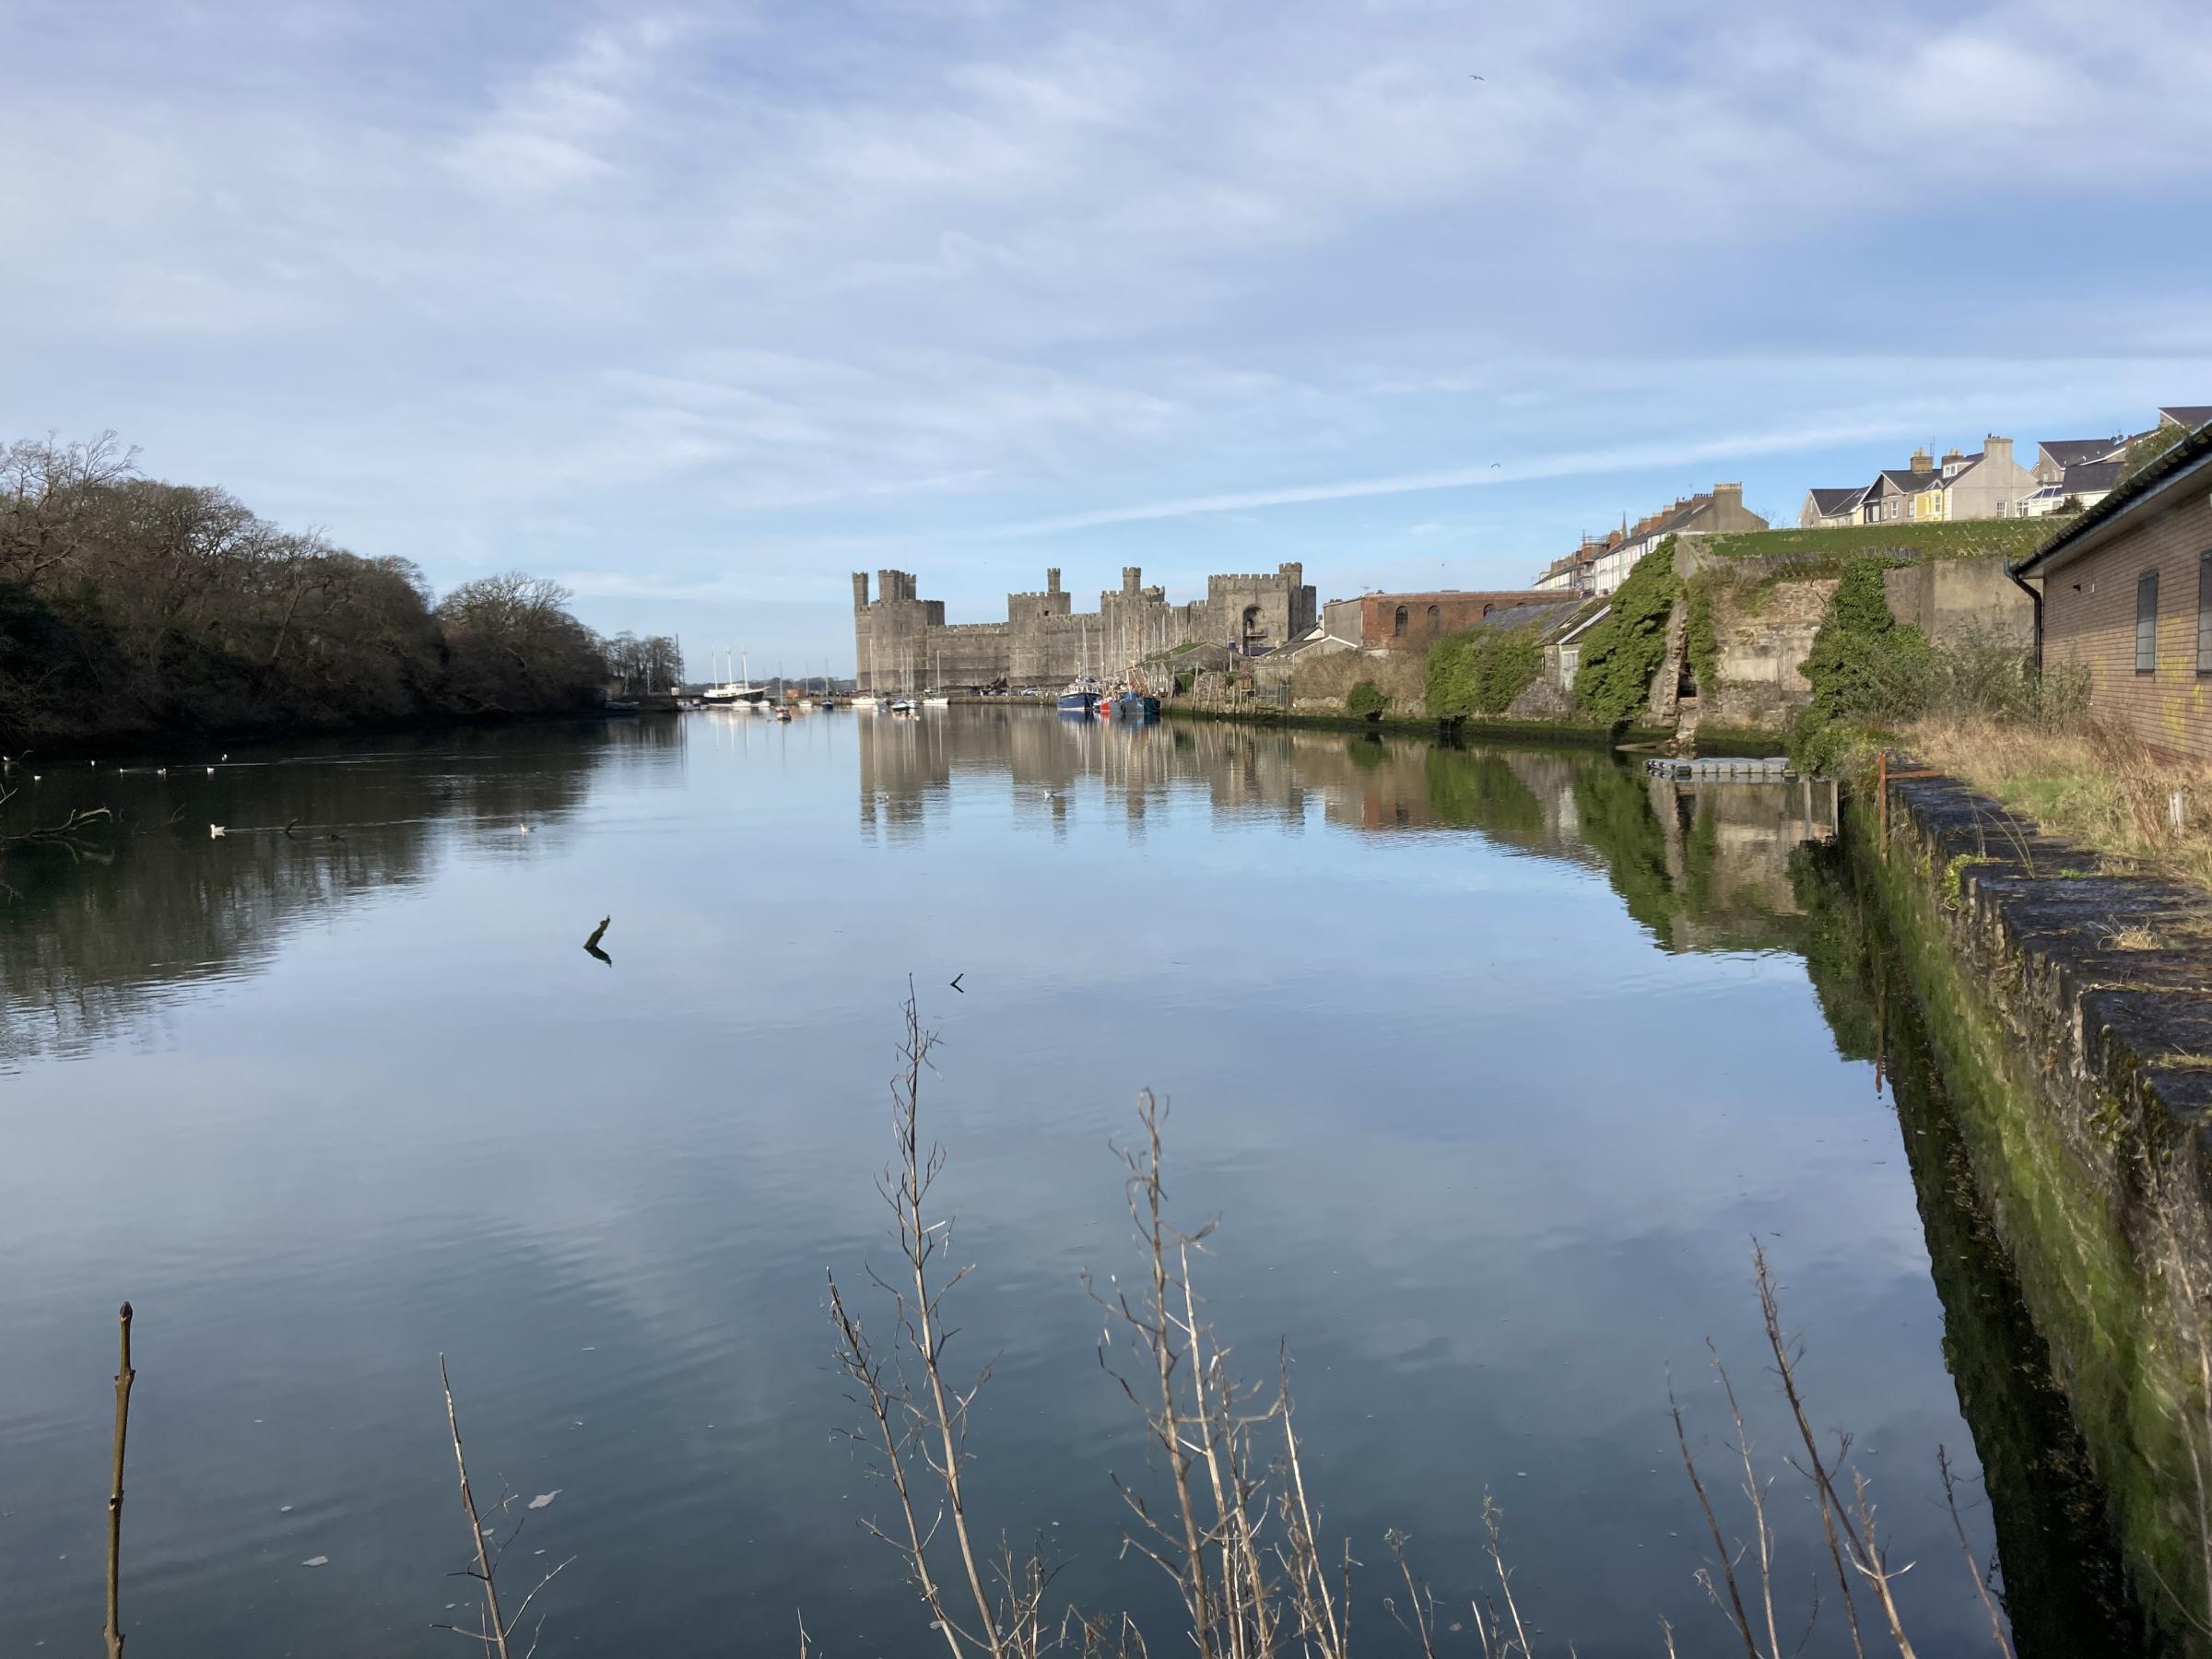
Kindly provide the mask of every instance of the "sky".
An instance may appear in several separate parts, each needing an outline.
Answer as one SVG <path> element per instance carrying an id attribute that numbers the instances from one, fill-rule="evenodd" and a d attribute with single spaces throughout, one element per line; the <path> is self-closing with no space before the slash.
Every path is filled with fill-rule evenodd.
<path id="1" fill-rule="evenodd" d="M 509 567 L 558 577 L 594 627 L 677 633 L 697 674 L 720 647 L 747 648 L 754 671 L 852 668 L 851 571 L 910 569 L 954 620 L 992 620 L 1053 565 L 1080 597 L 1137 564 L 1177 600 L 1202 594 L 1205 575 L 1300 562 L 1324 599 L 1371 588 L 1516 587 L 1579 538 L 1726 478 L 1753 510 L 1793 522 L 1806 487 L 1861 482 L 1912 450 L 2141 429 L 2159 404 L 2212 404 L 2212 21 L 2200 0 L 1988 6 L 1558 0 L 1540 6 L 1427 0 L 805 0 L 688 7 L 446 0 L 0 1 L 0 437 L 118 431 L 148 476 L 225 486 L 265 516 L 419 564 L 438 589 Z"/>

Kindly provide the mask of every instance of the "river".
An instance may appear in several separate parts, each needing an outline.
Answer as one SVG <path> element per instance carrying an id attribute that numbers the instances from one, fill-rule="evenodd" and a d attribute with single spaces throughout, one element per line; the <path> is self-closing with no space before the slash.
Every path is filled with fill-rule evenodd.
<path id="1" fill-rule="evenodd" d="M 1144 1087 L 1169 1098 L 1169 1194 L 1190 1224 L 1218 1214 L 1199 1281 L 1241 1371 L 1266 1380 L 1285 1342 L 1322 1534 L 1351 1539 L 1362 1645 L 1408 1650 L 1384 1607 L 1392 1527 L 1458 1620 L 1484 1583 L 1482 1496 L 1500 1503 L 1514 1591 L 1546 1653 L 1653 1654 L 1665 1615 L 1689 1653 L 1741 1650 L 1692 1576 L 1712 1554 L 1673 1437 L 1669 1376 L 1730 1536 L 1750 1527 L 1708 1341 L 1729 1364 L 1773 1492 L 1784 1617 L 1801 1624 L 1826 1560 L 1765 1357 L 1749 1251 L 1771 1254 L 1818 1422 L 1855 1435 L 1922 1654 L 1987 1651 L 1991 1637 L 1941 1500 L 1936 1449 L 1948 1448 L 1976 1554 L 2004 1539 L 2026 1659 L 2111 1646 L 2094 1505 L 2044 1452 L 2066 1439 L 2005 1275 L 1974 1218 L 1906 1010 L 1887 1004 L 1832 872 L 1833 801 L 1810 785 L 1660 787 L 1608 755 L 1186 723 L 1106 729 L 1018 709 L 763 720 L 727 713 L 172 754 L 119 767 L 48 760 L 10 822 L 104 804 L 123 821 L 0 863 L 0 1653 L 88 1650 L 100 1619 L 115 1303 L 137 1307 L 123 1605 L 135 1652 L 227 1659 L 463 1651 L 433 1623 L 467 1615 L 466 1548 L 437 1371 L 448 1357 L 477 1486 L 535 1499 L 502 1574 L 511 1601 L 555 1562 L 541 1653 L 794 1652 L 799 1616 L 826 1657 L 937 1651 L 894 1555 L 860 1527 L 889 1496 L 842 1431 L 862 1420 L 832 1360 L 824 1273 L 886 1334 L 865 1268 L 892 1257 L 875 1179 L 890 1150 L 888 1088 L 908 978 L 939 1044 L 921 1103 L 960 1263 L 952 1361 L 994 1371 L 975 1407 L 968 1477 L 979 1529 L 1059 1562 L 1051 1604 L 1133 1609 L 1171 1653 L 1164 1581 L 1118 1547 L 1125 1514 L 1111 1477 L 1158 1486 L 1140 1417 L 1099 1364 L 1101 1317 L 1082 1279 L 1140 1267 L 1114 1151 Z M 1807 1653 L 1848 1651 L 1830 1582 Z"/>

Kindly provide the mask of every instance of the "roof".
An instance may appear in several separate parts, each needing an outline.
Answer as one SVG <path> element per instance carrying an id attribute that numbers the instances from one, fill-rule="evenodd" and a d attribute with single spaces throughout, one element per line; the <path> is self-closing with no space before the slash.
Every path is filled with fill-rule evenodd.
<path id="1" fill-rule="evenodd" d="M 1583 602 L 1580 595 L 1568 598 L 1520 605 L 1493 612 L 1481 619 L 1477 626 L 1512 629 L 1547 621 L 1579 608 Z"/>
<path id="2" fill-rule="evenodd" d="M 2066 493 L 2109 492 L 2119 484 L 2124 463 L 2118 460 L 2082 461 L 2065 467 L 2060 488 Z"/>
<path id="3" fill-rule="evenodd" d="M 1823 515 L 1831 515 L 1855 507 L 1867 493 L 1868 486 L 1829 488 L 1816 488 L 1808 491 L 1816 510 Z"/>
<path id="4" fill-rule="evenodd" d="M 2212 465 L 2212 425 L 2203 425 L 2046 540 L 2033 554 L 2012 568 L 2016 575 L 2045 574 L 2089 548 L 2104 529 L 2136 514 L 2180 480 Z"/>
<path id="5" fill-rule="evenodd" d="M 1877 483 L 1886 479 L 1904 494 L 1916 494 L 1945 482 L 1939 471 L 1918 472 L 1908 469 L 1882 468 Z"/>
<path id="6" fill-rule="evenodd" d="M 2212 406 L 2177 406 L 2160 407 L 2157 412 L 2162 418 L 2193 429 L 2212 422 Z"/>
<path id="7" fill-rule="evenodd" d="M 2126 444 L 2125 437 L 2114 436 L 2106 438 L 2073 440 L 2047 440 L 2039 444 L 2040 451 L 2063 466 L 2101 459 L 2115 453 Z"/>

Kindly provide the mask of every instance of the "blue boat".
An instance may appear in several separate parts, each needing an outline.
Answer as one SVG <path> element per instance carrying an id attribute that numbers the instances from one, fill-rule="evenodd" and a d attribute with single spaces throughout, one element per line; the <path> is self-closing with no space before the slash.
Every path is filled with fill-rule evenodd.
<path id="1" fill-rule="evenodd" d="M 1155 696 L 1130 691 L 1124 693 L 1116 700 L 1114 712 L 1116 717 L 1124 721 L 1156 721 L 1160 715 L 1160 700 Z"/>
<path id="2" fill-rule="evenodd" d="M 1096 712 L 1101 700 L 1096 678 L 1085 674 L 1070 684 L 1058 697 L 1057 708 L 1060 712 L 1089 716 Z"/>

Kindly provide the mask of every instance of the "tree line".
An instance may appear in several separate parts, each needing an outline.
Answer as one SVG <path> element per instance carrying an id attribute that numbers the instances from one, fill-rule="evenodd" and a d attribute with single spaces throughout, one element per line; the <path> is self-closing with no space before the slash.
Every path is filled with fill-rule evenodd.
<path id="1" fill-rule="evenodd" d="M 224 489 L 143 477 L 112 432 L 88 441 L 24 440 L 0 449 L 0 732 L 14 744 L 176 731 L 271 731 L 582 710 L 598 704 L 607 688 L 667 689 L 680 668 L 672 641 L 601 638 L 571 614 L 567 589 L 515 571 L 476 579 L 437 597 L 418 568 L 404 559 L 366 557 L 333 544 L 318 530 L 289 530 L 261 518 Z"/>

